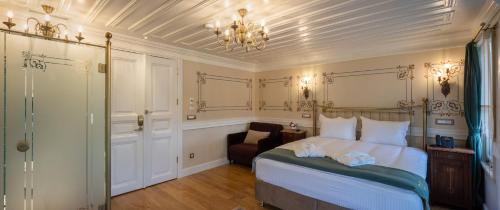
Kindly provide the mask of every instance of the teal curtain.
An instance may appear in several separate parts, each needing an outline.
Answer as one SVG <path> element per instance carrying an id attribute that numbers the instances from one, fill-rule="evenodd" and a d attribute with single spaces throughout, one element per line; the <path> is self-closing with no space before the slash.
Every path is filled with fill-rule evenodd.
<path id="1" fill-rule="evenodd" d="M 481 183 L 483 178 L 481 164 L 482 151 L 481 128 L 481 76 L 480 63 L 478 54 L 478 50 L 474 42 L 469 42 L 466 47 L 464 71 L 464 110 L 465 118 L 469 131 L 467 139 L 467 146 L 475 151 L 472 167 L 473 186 L 472 186 L 474 198 L 477 204 L 481 202 Z"/>

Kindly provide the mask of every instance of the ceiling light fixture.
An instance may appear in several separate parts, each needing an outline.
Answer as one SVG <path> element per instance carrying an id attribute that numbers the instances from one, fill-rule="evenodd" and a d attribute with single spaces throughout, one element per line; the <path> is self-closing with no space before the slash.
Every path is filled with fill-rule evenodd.
<path id="1" fill-rule="evenodd" d="M 248 10 L 244 8 L 237 10 L 240 16 L 239 20 L 236 15 L 233 16 L 231 24 L 226 25 L 225 27 L 221 27 L 221 22 L 217 20 L 212 26 L 213 27 L 213 31 L 217 37 L 217 43 L 222 46 L 226 47 L 226 51 L 230 51 L 234 50 L 237 46 L 241 46 L 247 52 L 252 48 L 259 50 L 264 49 L 269 38 L 269 29 L 265 25 L 265 20 L 261 21 L 260 25 L 257 25 L 250 21 L 246 22 L 244 19 L 248 12 Z"/>
<path id="2" fill-rule="evenodd" d="M 40 5 L 45 13 L 42 21 L 34 17 L 30 17 L 26 19 L 26 23 L 23 26 L 24 33 L 29 34 L 30 32 L 30 27 L 34 27 L 32 29 L 35 35 L 39 35 L 40 34 L 45 37 L 49 38 L 53 38 L 56 36 L 61 39 L 61 35 L 64 36 L 64 39 L 68 40 L 68 27 L 64 24 L 60 23 L 56 24 L 52 23 L 52 18 L 51 14 L 54 12 L 55 8 L 52 6 L 46 4 Z M 13 21 L 14 13 L 10 10 L 6 13 L 7 21 L 2 23 L 10 30 L 17 25 Z M 80 42 L 85 39 L 82 35 L 83 31 L 83 27 L 79 25 L 78 30 L 78 34 L 74 37 Z"/>

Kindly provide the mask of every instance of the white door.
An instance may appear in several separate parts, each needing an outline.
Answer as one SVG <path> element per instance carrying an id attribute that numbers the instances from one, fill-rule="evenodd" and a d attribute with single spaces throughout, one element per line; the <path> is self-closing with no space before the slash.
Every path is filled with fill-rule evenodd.
<path id="1" fill-rule="evenodd" d="M 145 95 L 144 85 L 145 61 L 145 56 L 137 54 L 118 51 L 112 51 L 112 105 L 111 140 L 111 174 L 112 178 L 111 185 L 112 196 L 135 190 L 140 189 L 144 186 L 143 177 L 143 148 L 144 136 L 139 120 L 144 114 L 145 107 L 144 103 Z"/>
<path id="2" fill-rule="evenodd" d="M 144 181 L 145 187 L 173 179 L 177 177 L 177 104 L 177 68 L 175 60 L 148 56 L 146 60 L 146 122 L 144 132 L 145 139 L 144 144 Z"/>

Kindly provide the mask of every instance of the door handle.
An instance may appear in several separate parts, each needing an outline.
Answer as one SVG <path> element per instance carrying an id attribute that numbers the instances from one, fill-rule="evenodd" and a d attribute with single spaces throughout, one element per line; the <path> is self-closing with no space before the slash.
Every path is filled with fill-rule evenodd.
<path id="1" fill-rule="evenodd" d="M 27 141 L 25 140 L 21 140 L 16 146 L 17 150 L 20 152 L 25 152 L 29 150 L 30 148 L 30 147 Z"/>
<path id="2" fill-rule="evenodd" d="M 142 131 L 144 126 L 144 115 L 138 115 L 137 118 L 137 122 L 138 128 L 133 131 Z"/>

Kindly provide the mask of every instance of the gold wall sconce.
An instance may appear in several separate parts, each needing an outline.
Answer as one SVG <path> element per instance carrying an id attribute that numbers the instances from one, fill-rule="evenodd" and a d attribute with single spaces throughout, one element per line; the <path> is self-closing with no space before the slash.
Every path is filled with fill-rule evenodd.
<path id="1" fill-rule="evenodd" d="M 68 28 L 65 24 L 61 23 L 56 23 L 58 24 L 52 22 L 52 15 L 55 10 L 55 7 L 45 4 L 41 5 L 41 6 L 45 14 L 42 21 L 34 17 L 30 17 L 26 19 L 26 22 L 23 27 L 25 34 L 29 34 L 40 35 L 48 38 L 52 38 L 57 37 L 59 40 L 62 37 L 67 40 L 69 40 L 68 35 Z M 6 12 L 7 20 L 2 23 L 9 29 L 7 30 L 12 30 L 16 25 L 13 20 L 14 15 L 13 11 L 10 10 Z M 83 32 L 83 27 L 79 26 L 78 29 L 78 33 L 75 37 L 80 43 L 84 38 L 82 34 Z"/>
<path id="2" fill-rule="evenodd" d="M 425 67 L 429 69 L 428 70 L 426 77 L 431 77 L 429 76 L 435 77 L 437 81 L 441 88 L 441 92 L 445 97 L 445 98 L 450 94 L 451 90 L 450 79 L 454 77 L 458 76 L 461 71 L 463 64 L 463 60 L 457 62 L 445 61 L 447 62 L 442 62 L 438 64 L 425 63 Z"/>
<path id="3" fill-rule="evenodd" d="M 9 30 L 16 25 L 12 20 L 13 20 L 14 14 L 13 12 L 9 10 L 10 11 L 7 11 L 6 15 L 8 19 L 7 21 L 3 22 L 4 26 L 5 24 Z"/>
<path id="4" fill-rule="evenodd" d="M 300 81 L 300 85 L 303 95 L 306 100 L 309 98 L 310 94 L 310 90 L 309 85 L 311 85 L 312 81 L 312 78 L 309 76 L 304 76 Z"/>

